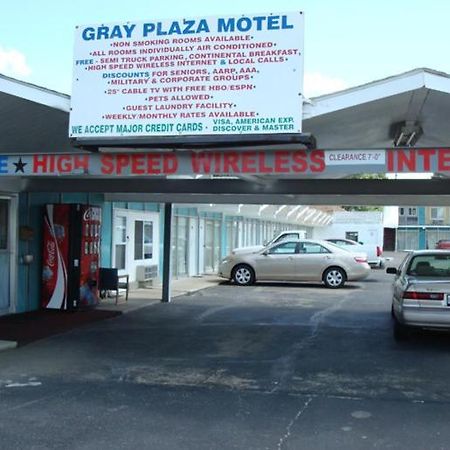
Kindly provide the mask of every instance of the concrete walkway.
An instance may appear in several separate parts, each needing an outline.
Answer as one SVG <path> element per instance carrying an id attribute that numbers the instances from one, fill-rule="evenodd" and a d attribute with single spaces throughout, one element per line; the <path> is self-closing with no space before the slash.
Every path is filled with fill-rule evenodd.
<path id="1" fill-rule="evenodd" d="M 12 349 L 17 347 L 18 343 L 15 341 L 4 340 L 0 340 L 0 351 L 2 351 Z"/>
<path id="2" fill-rule="evenodd" d="M 162 285 L 152 287 L 130 290 L 129 293 L 128 301 L 125 301 L 125 294 L 122 289 L 117 306 L 115 303 L 115 297 L 111 298 L 103 299 L 98 307 L 100 309 L 121 311 L 123 314 L 132 311 L 157 303 L 160 303 L 162 298 Z M 225 280 L 213 275 L 204 275 L 204 276 L 185 278 L 171 281 L 171 294 L 172 298 L 184 295 L 188 295 L 197 291 L 211 287 L 216 286 Z"/>

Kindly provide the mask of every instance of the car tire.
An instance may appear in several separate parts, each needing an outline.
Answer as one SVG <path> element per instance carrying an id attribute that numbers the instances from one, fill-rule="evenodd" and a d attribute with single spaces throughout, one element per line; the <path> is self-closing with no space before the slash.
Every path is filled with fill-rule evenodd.
<path id="1" fill-rule="evenodd" d="M 329 288 L 335 289 L 343 287 L 346 281 L 346 275 L 345 271 L 341 268 L 337 267 L 330 267 L 324 272 L 323 277 L 323 281 L 326 287 Z"/>
<path id="2" fill-rule="evenodd" d="M 242 286 L 247 286 L 253 284 L 255 281 L 255 274 L 253 269 L 249 265 L 245 264 L 240 264 L 233 268 L 232 275 L 232 279 L 237 285 Z"/>
<path id="3" fill-rule="evenodd" d="M 393 330 L 393 336 L 395 341 L 398 342 L 402 342 L 407 340 L 409 336 L 409 332 L 408 327 L 402 324 L 394 317 Z"/>

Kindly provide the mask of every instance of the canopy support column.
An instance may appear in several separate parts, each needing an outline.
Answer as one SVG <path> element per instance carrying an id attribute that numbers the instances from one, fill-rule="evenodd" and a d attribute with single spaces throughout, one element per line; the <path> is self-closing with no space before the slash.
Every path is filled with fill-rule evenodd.
<path id="1" fill-rule="evenodd" d="M 172 203 L 164 203 L 164 227 L 163 250 L 163 262 L 162 285 L 162 303 L 169 303 L 171 300 L 171 238 L 172 216 Z"/>

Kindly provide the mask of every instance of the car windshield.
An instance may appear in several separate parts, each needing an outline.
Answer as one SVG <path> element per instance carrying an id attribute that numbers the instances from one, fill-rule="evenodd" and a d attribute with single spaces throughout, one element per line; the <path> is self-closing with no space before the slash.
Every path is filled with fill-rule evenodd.
<path id="1" fill-rule="evenodd" d="M 407 274 L 416 277 L 450 278 L 450 254 L 439 255 L 437 254 L 431 254 L 427 255 L 418 255 L 412 258 L 408 267 Z"/>

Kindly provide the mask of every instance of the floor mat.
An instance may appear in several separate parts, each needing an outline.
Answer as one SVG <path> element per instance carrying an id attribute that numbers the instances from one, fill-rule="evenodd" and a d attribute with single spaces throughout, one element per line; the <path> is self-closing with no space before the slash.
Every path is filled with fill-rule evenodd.
<path id="1" fill-rule="evenodd" d="M 0 340 L 8 340 L 15 341 L 21 346 L 40 339 L 53 335 L 62 333 L 86 324 L 115 317 L 122 314 L 120 311 L 109 311 L 92 309 L 72 312 L 52 310 L 42 310 L 4 316 L 0 317 Z"/>

